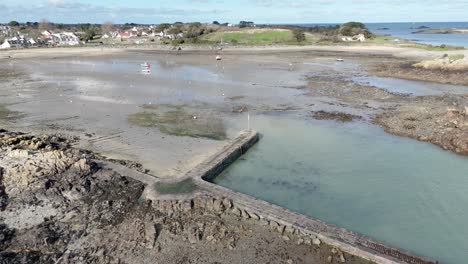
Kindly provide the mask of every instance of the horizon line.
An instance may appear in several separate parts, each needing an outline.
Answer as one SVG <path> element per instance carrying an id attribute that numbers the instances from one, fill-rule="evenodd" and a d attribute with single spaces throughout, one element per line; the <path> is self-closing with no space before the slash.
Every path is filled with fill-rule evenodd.
<path id="1" fill-rule="evenodd" d="M 380 22 L 365 22 L 356 20 L 352 20 L 344 22 L 270 22 L 268 23 L 256 22 L 253 20 L 247 20 L 255 22 L 258 25 L 309 25 L 307 24 L 314 25 L 318 25 L 343 24 L 349 22 L 358 22 L 366 24 L 374 24 L 393 23 L 397 24 L 398 23 L 468 23 L 468 21 L 402 21 Z M 113 24 L 118 25 L 132 24 L 141 25 L 156 25 L 166 23 L 172 24 L 180 22 L 185 24 L 190 23 L 198 23 L 196 22 L 210 24 L 215 21 L 217 21 L 220 23 L 231 23 L 218 20 L 214 20 L 211 22 L 194 21 L 186 22 L 179 21 L 171 22 L 166 22 L 168 21 L 153 23 L 143 23 L 131 22 L 115 23 L 111 21 Z M 56 22 L 50 20 L 47 22 L 55 24 L 66 24 L 70 25 L 75 24 L 103 24 L 107 22 L 99 22 L 101 23 L 93 22 Z M 35 22 L 39 23 L 42 21 L 27 21 L 11 20 L 7 22 L 0 22 L 0 24 L 7 24 L 13 21 L 15 21 L 21 24 L 25 24 L 29 22 L 34 24 Z M 232 24 L 238 23 L 237 21 Z"/>

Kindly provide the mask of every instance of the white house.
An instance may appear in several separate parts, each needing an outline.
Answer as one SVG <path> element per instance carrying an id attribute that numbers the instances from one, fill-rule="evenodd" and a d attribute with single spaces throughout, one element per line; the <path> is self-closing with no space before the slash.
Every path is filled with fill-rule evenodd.
<path id="1" fill-rule="evenodd" d="M 348 42 L 353 41 L 353 37 L 345 36 L 343 36 L 342 39 L 342 41 Z"/>
<path id="2" fill-rule="evenodd" d="M 30 46 L 33 46 L 37 44 L 37 42 L 32 38 L 31 38 L 27 41 Z"/>
<path id="3" fill-rule="evenodd" d="M 13 37 L 14 38 L 6 39 L 2 45 L 0 45 L 0 49 L 16 48 L 25 47 L 29 45 L 28 41 L 25 40 L 23 36 L 23 38 Z"/>
<path id="4" fill-rule="evenodd" d="M 65 45 L 72 46 L 79 45 L 80 43 L 80 41 L 78 37 L 74 34 L 70 32 L 64 32 L 60 33 L 52 34 L 52 38 L 54 43 L 58 45 Z"/>
<path id="5" fill-rule="evenodd" d="M 359 34 L 351 37 L 349 36 L 344 36 L 340 39 L 342 39 L 342 41 L 347 42 L 355 42 L 357 41 L 362 42 L 366 41 L 366 38 L 364 34 Z"/>
<path id="6" fill-rule="evenodd" d="M 357 41 L 362 42 L 366 41 L 366 38 L 364 34 L 360 34 L 358 35 L 353 37 L 354 39 L 355 37 Z"/>
<path id="7" fill-rule="evenodd" d="M 41 35 L 45 37 L 51 37 L 52 33 L 46 30 L 42 32 L 41 31 Z"/>
<path id="8" fill-rule="evenodd" d="M 0 49 L 7 49 L 11 48 L 11 46 L 8 40 L 5 40 L 3 44 L 0 45 Z"/>

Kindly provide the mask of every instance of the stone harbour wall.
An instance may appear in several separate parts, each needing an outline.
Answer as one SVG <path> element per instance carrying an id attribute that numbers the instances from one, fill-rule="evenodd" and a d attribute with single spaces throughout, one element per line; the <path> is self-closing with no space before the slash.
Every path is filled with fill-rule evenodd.
<path id="1" fill-rule="evenodd" d="M 336 248 L 336 252 L 345 252 L 378 263 L 434 264 L 439 262 L 427 258 L 415 255 L 407 251 L 393 247 L 359 234 L 292 211 L 287 209 L 223 187 L 210 182 L 226 168 L 242 155 L 259 140 L 259 133 L 248 130 L 242 133 L 220 151 L 188 173 L 185 177 L 192 177 L 200 188 L 195 198 L 188 200 L 182 200 L 154 201 L 155 206 L 163 210 L 174 211 L 180 210 L 187 211 L 202 208 L 220 214 L 233 214 L 242 219 L 247 219 L 258 221 L 262 225 L 268 226 L 282 234 L 288 234 L 299 236 L 301 241 L 314 245 L 327 244 Z M 344 257 L 339 256 L 339 259 L 345 262 Z"/>

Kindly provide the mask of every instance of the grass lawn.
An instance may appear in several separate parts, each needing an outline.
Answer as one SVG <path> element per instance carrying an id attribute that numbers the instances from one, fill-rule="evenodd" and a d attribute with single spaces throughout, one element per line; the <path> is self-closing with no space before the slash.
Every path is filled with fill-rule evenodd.
<path id="1" fill-rule="evenodd" d="M 156 191 L 162 194 L 173 194 L 188 193 L 193 192 L 196 188 L 197 187 L 195 183 L 192 178 L 187 178 L 187 179 L 174 183 L 157 183 L 156 186 Z"/>
<path id="2" fill-rule="evenodd" d="M 221 41 L 237 45 L 263 45 L 284 44 L 288 44 L 293 42 L 298 43 L 293 40 L 293 33 L 289 30 L 267 29 L 241 29 L 240 31 L 218 32 L 211 33 L 203 36 L 202 40 L 209 42 L 221 42 Z"/>
<path id="3" fill-rule="evenodd" d="M 464 59 L 465 56 L 462 54 L 452 54 L 454 55 L 449 55 L 448 57 L 450 61 L 455 61 Z"/>

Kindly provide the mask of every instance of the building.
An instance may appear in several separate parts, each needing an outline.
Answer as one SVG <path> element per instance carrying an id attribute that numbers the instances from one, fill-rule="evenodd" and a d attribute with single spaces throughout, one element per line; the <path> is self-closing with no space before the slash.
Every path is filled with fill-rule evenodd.
<path id="1" fill-rule="evenodd" d="M 129 33 L 130 32 L 120 32 L 116 35 L 115 39 L 120 40 L 120 41 L 127 40 L 131 37 Z"/>
<path id="2" fill-rule="evenodd" d="M 79 39 L 74 33 L 68 32 L 63 32 L 61 33 L 52 34 L 52 40 L 54 44 L 62 46 L 73 46 L 81 44 Z"/>
<path id="3" fill-rule="evenodd" d="M 0 45 L 0 49 L 19 48 L 30 46 L 29 42 L 23 36 L 19 37 L 14 37 L 9 39 L 5 39 L 4 43 Z"/>
<path id="4" fill-rule="evenodd" d="M 340 39 L 342 39 L 342 41 L 347 42 L 365 42 L 366 40 L 366 38 L 364 34 L 359 34 L 351 37 L 349 36 L 344 36 Z"/>
<path id="5" fill-rule="evenodd" d="M 9 41 L 7 40 L 5 40 L 3 44 L 0 45 L 0 49 L 7 49 L 11 48 L 11 45 Z"/>
<path id="6" fill-rule="evenodd" d="M 11 28 L 11 27 L 4 25 L 0 25 L 0 35 L 8 36 L 9 35 L 12 33 Z"/>
<path id="7" fill-rule="evenodd" d="M 357 41 L 362 42 L 366 41 L 366 38 L 364 34 L 360 34 L 358 35 L 353 37 L 354 39 L 355 37 Z"/>
<path id="8" fill-rule="evenodd" d="M 254 27 L 256 26 L 254 22 L 250 21 L 240 21 L 239 23 L 239 27 Z"/>

